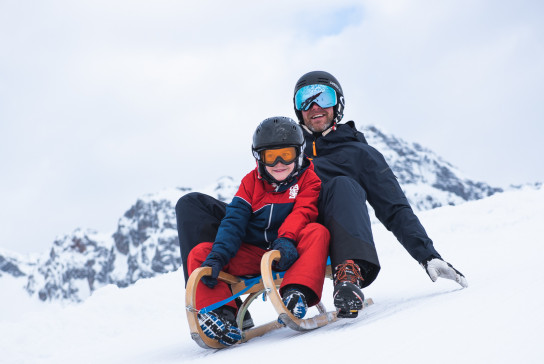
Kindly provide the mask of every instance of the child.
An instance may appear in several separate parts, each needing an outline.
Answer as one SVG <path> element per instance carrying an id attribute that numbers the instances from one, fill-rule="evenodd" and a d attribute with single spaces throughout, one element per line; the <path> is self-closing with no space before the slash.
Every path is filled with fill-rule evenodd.
<path id="1" fill-rule="evenodd" d="M 325 227 L 315 222 L 318 215 L 317 202 L 322 183 L 313 170 L 313 164 L 303 154 L 305 144 L 301 127 L 288 117 L 272 117 L 261 122 L 254 133 L 252 150 L 258 166 L 243 178 L 238 191 L 230 204 L 220 225 L 214 243 L 206 242 L 199 244 L 190 252 L 187 265 L 189 273 L 201 266 L 212 267 L 212 275 L 202 278 L 196 293 L 197 310 L 232 296 L 229 286 L 216 278 L 221 270 L 237 276 L 260 274 L 261 257 L 270 249 L 280 251 L 281 258 L 273 268 L 278 271 L 286 271 L 279 291 L 287 308 L 298 318 L 304 317 L 308 306 L 312 306 L 320 302 L 324 280 L 329 241 L 329 232 Z M 199 314 L 199 322 L 205 334 L 225 345 L 232 345 L 241 339 L 241 332 L 235 321 L 237 306 L 233 301 L 206 314 Z"/>

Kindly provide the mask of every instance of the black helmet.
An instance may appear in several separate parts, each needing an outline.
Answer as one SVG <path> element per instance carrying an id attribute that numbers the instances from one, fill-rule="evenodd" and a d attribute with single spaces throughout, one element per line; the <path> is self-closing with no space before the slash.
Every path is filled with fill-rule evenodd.
<path id="1" fill-rule="evenodd" d="M 253 154 L 258 164 L 258 170 L 261 177 L 270 183 L 278 184 L 290 182 L 293 177 L 297 175 L 301 168 L 304 156 L 303 152 L 305 145 L 305 141 L 301 127 L 291 118 L 280 116 L 268 118 L 261 122 L 256 129 L 253 136 L 253 141 L 252 148 Z M 285 180 L 280 182 L 274 179 L 266 170 L 265 165 L 261 157 L 261 152 L 268 149 L 277 149 L 285 147 L 295 147 L 296 152 L 295 167 L 293 171 Z"/>
<path id="2" fill-rule="evenodd" d="M 328 72 L 322 71 L 313 71 L 307 73 L 300 77 L 295 86 L 293 97 L 293 105 L 295 105 L 295 95 L 302 87 L 315 84 L 321 84 L 332 87 L 337 94 L 337 103 L 333 109 L 334 115 L 333 124 L 340 122 L 343 117 L 344 107 L 345 103 L 342 89 L 340 84 L 336 78 Z M 303 123 L 302 112 L 298 110 L 294 107 L 299 123 Z"/>

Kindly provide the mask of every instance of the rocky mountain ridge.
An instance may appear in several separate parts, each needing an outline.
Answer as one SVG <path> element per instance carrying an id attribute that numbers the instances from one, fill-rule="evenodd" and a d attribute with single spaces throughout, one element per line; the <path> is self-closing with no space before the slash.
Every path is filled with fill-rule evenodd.
<path id="1" fill-rule="evenodd" d="M 143 278 L 148 278 L 178 269 L 181 264 L 175 216 L 175 204 L 180 197 L 193 190 L 189 188 L 173 188 L 140 197 L 119 220 L 117 230 L 112 234 L 99 233 L 91 230 L 79 229 L 59 237 L 54 241 L 48 254 L 34 259 L 26 259 L 15 254 L 0 251 L 0 280 L 4 275 L 17 278 L 28 293 L 44 301 L 80 302 L 88 297 L 97 289 L 109 284 L 126 287 Z M 429 150 L 415 143 L 410 143 L 383 132 L 373 126 L 367 126 L 363 131 L 369 143 L 384 154 L 415 210 L 424 210 L 446 205 L 454 205 L 467 201 L 486 197 L 503 190 L 464 177 L 459 170 Z M 238 188 L 238 182 L 229 177 L 223 177 L 208 188 L 198 190 L 228 203 Z"/>

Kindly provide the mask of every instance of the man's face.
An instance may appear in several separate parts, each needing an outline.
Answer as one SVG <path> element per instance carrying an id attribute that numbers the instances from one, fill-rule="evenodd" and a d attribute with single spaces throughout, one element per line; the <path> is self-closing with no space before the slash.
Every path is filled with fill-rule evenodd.
<path id="1" fill-rule="evenodd" d="M 317 103 L 313 103 L 310 108 L 306 111 L 302 110 L 302 115 L 304 124 L 313 132 L 322 132 L 328 128 L 331 124 L 334 118 L 333 107 L 321 108 Z"/>

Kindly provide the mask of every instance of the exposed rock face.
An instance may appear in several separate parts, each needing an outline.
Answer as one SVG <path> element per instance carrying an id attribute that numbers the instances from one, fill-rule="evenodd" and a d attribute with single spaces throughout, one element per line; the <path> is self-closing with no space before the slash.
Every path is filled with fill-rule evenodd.
<path id="1" fill-rule="evenodd" d="M 37 294 L 41 300 L 51 300 L 55 299 L 80 301 L 86 298 L 96 289 L 109 283 L 109 273 L 113 264 L 111 257 L 111 237 L 88 230 L 78 229 L 71 233 L 55 240 L 48 256 L 40 259 L 28 277 L 26 288 L 30 294 Z"/>
<path id="2" fill-rule="evenodd" d="M 8 256 L 5 252 L 4 254 L 0 253 L 0 277 L 7 274 L 16 277 L 24 277 L 26 274 L 21 269 L 23 265 L 21 261 L 14 257 Z"/>

